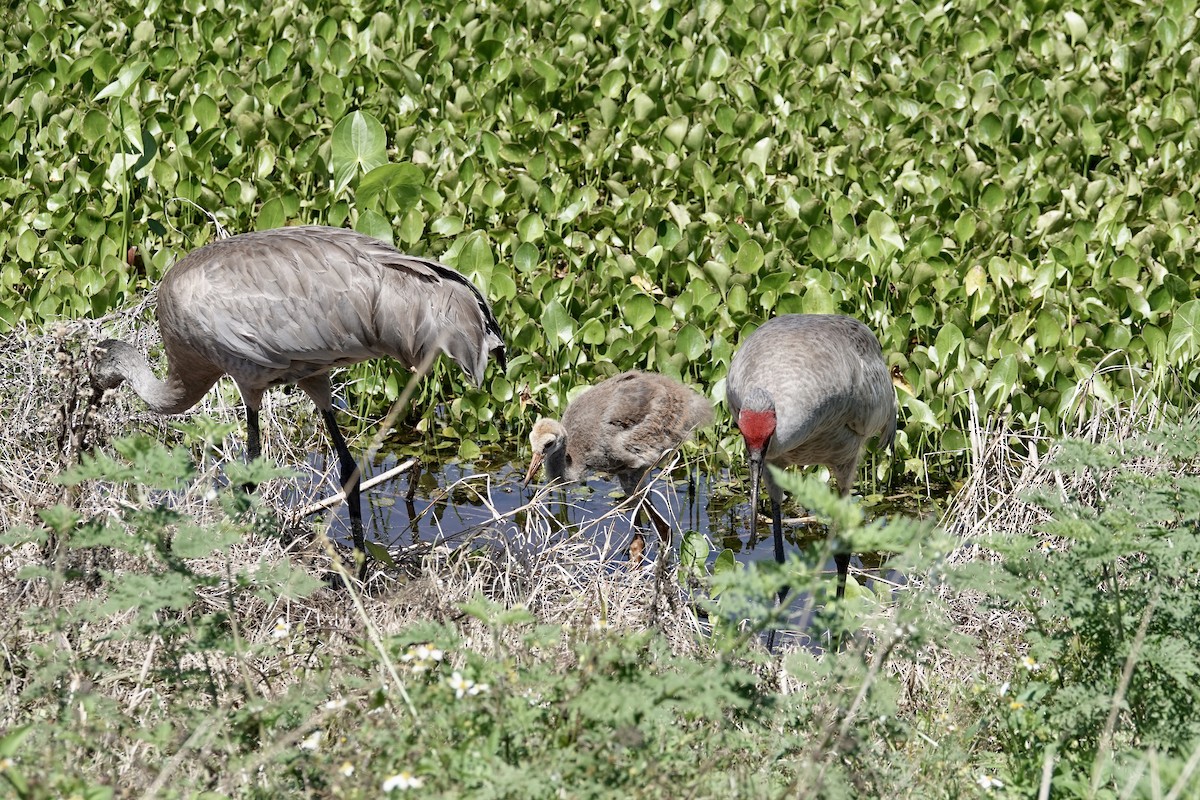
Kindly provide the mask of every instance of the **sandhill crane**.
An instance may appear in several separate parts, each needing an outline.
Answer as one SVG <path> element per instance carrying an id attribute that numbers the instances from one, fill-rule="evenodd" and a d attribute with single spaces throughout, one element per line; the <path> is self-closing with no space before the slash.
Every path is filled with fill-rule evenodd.
<path id="1" fill-rule="evenodd" d="M 484 297 L 462 274 L 432 260 L 403 255 L 386 243 L 350 230 L 316 226 L 271 229 L 219 240 L 190 253 L 167 272 L 158 289 L 157 315 L 168 362 L 166 380 L 159 380 L 135 347 L 115 339 L 102 342 L 91 373 L 97 389 L 113 388 L 126 380 L 155 413 L 180 414 L 193 407 L 224 373 L 235 379 L 245 404 L 249 461 L 261 455 L 259 415 L 263 393 L 271 387 L 294 382 L 309 395 L 322 415 L 340 463 L 342 485 L 347 494 L 354 546 L 364 550 L 359 470 L 335 421 L 328 373 L 333 368 L 388 355 L 413 369 L 442 352 L 454 359 L 478 388 L 490 354 L 503 364 L 505 351 L 501 331 Z"/>
<path id="2" fill-rule="evenodd" d="M 890 448 L 897 426 L 897 405 L 892 379 L 876 336 L 861 322 L 844 316 L 795 314 L 773 318 L 754 331 L 734 354 L 726 382 L 726 395 L 733 418 L 746 442 L 751 478 L 751 531 L 756 531 L 759 487 L 764 461 L 780 467 L 816 464 L 829 467 L 842 497 L 850 493 L 865 441 L 878 434 L 882 445 Z M 771 503 L 776 561 L 784 562 L 781 510 L 782 492 L 767 470 L 766 481 Z M 850 552 L 835 553 L 838 572 L 837 598 L 844 597 Z"/>
<path id="3" fill-rule="evenodd" d="M 664 375 L 631 370 L 605 380 L 587 390 L 570 403 L 560 422 L 542 417 L 535 422 L 530 437 L 532 459 L 524 480 L 527 486 L 543 463 L 549 480 L 577 481 L 586 473 L 594 471 L 614 475 L 627 496 L 634 497 L 647 473 L 665 453 L 677 447 L 698 427 L 708 424 L 713 418 L 712 404 L 701 394 Z M 663 541 L 670 541 L 670 532 L 667 523 L 647 500 L 647 511 Z M 630 549 L 631 561 L 637 562 L 645 546 L 641 534 L 635 533 Z"/>

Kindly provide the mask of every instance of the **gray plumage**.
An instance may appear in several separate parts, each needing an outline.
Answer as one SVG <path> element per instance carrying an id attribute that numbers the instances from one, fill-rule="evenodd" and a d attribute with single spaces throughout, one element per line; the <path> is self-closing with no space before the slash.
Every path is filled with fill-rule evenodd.
<path id="1" fill-rule="evenodd" d="M 864 324 L 848 317 L 833 315 L 784 315 L 768 321 L 747 338 L 733 358 L 726 383 L 726 398 L 747 445 L 751 474 L 752 528 L 756 523 L 758 484 L 764 461 L 779 467 L 815 464 L 828 466 L 843 497 L 851 491 L 865 441 L 877 435 L 885 448 L 892 445 L 897 423 L 895 389 L 877 337 Z M 766 470 L 766 481 L 772 505 L 776 560 L 783 562 L 781 508 L 782 492 Z M 838 597 L 844 594 L 849 553 L 836 555 L 839 570 Z"/>
<path id="2" fill-rule="evenodd" d="M 713 415 L 711 403 L 703 395 L 664 375 L 631 370 L 610 378 L 590 388 L 570 403 L 561 422 L 541 417 L 534 425 L 530 437 L 533 456 L 525 478 L 526 485 L 543 465 L 549 480 L 577 481 L 590 472 L 614 475 L 627 496 L 635 494 L 646 474 L 666 452 L 678 447 L 695 429 L 711 422 Z M 669 535 L 660 516 L 653 520 L 665 539 Z"/>
<path id="3" fill-rule="evenodd" d="M 357 548 L 363 548 L 357 469 L 334 420 L 328 372 L 334 368 L 388 355 L 413 369 L 442 352 L 457 362 L 473 384 L 480 387 L 490 355 L 505 360 L 502 333 L 485 299 L 463 275 L 433 260 L 403 255 L 388 244 L 350 230 L 311 225 L 255 232 L 216 241 L 189 254 L 166 273 L 159 287 L 157 313 L 168 364 L 165 380 L 159 380 L 136 348 L 116 340 L 103 341 L 92 373 L 96 387 L 107 390 L 126 380 L 151 409 L 162 414 L 179 414 L 194 406 L 223 373 L 236 381 L 246 405 L 250 459 L 260 455 L 258 416 L 263 393 L 271 387 L 294 382 L 309 395 L 325 419 L 342 467 Z"/>

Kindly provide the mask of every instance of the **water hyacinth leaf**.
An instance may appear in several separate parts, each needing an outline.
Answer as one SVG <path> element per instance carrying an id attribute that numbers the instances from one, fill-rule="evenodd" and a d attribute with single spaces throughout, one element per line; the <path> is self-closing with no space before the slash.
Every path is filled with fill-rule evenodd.
<path id="1" fill-rule="evenodd" d="M 690 578 L 701 577 L 707 574 L 706 563 L 711 547 L 706 537 L 701 533 L 694 531 L 689 531 L 683 535 L 680 545 L 680 551 L 679 576 L 681 583 L 685 585 Z"/>
<path id="2" fill-rule="evenodd" d="M 263 204 L 259 212 L 255 227 L 256 230 L 264 230 L 282 227 L 285 222 L 285 213 L 283 203 L 278 197 L 273 197 Z"/>
<path id="3" fill-rule="evenodd" d="M 571 342 L 574 336 L 574 321 L 558 300 L 552 300 L 546 305 L 541 317 L 542 327 L 548 339 L 557 341 L 563 344 L 567 344 Z"/>
<path id="4" fill-rule="evenodd" d="M 764 250 L 754 239 L 749 239 L 739 248 L 735 264 L 738 270 L 743 273 L 756 274 L 764 263 Z"/>
<path id="5" fill-rule="evenodd" d="M 1072 10 L 1066 10 L 1064 13 L 1064 21 L 1074 44 L 1087 38 L 1088 31 L 1088 25 L 1082 16 L 1078 13 Z"/>
<path id="6" fill-rule="evenodd" d="M 94 98 L 95 103 L 108 98 L 124 99 L 131 91 L 143 74 L 150 66 L 149 62 L 137 61 L 123 66 L 116 79 L 103 88 Z"/>
<path id="7" fill-rule="evenodd" d="M 525 242 L 518 247 L 513 257 L 513 264 L 517 270 L 523 273 L 530 273 L 537 267 L 540 262 L 540 253 L 537 247 L 529 242 Z"/>
<path id="8" fill-rule="evenodd" d="M 831 230 L 825 226 L 818 226 L 810 229 L 808 241 L 810 252 L 822 261 L 828 261 L 836 252 L 836 247 Z"/>
<path id="9" fill-rule="evenodd" d="M 478 277 L 483 285 L 481 289 L 486 290 L 486 285 L 492 273 L 496 262 L 491 247 L 483 233 L 477 232 L 469 235 L 459 251 L 457 258 L 453 264 L 459 271 L 473 279 Z"/>
<path id="10" fill-rule="evenodd" d="M 993 367 L 990 372 L 984 394 L 984 404 L 986 408 L 996 409 L 1008 400 L 1018 383 L 1018 363 L 1015 355 L 1009 354 L 1000 358 Z"/>
<path id="11" fill-rule="evenodd" d="M 730 57 L 728 51 L 722 46 L 715 44 L 709 46 L 705 51 L 703 65 L 703 70 L 709 77 L 718 78 L 726 74 L 730 65 Z"/>
<path id="12" fill-rule="evenodd" d="M 335 181 L 335 191 L 341 193 L 360 170 L 365 174 L 387 163 L 386 144 L 386 135 L 383 125 L 368 112 L 356 111 L 341 119 L 333 129 L 331 145 L 332 164 Z"/>
<path id="13" fill-rule="evenodd" d="M 724 548 L 715 559 L 712 570 L 713 575 L 719 575 L 734 572 L 739 569 L 743 566 L 738 562 L 734 553 L 731 548 Z"/>
<path id="14" fill-rule="evenodd" d="M 1195 359 L 1200 352 L 1200 300 L 1190 300 L 1181 305 L 1173 317 L 1166 345 L 1167 353 L 1173 364 L 1185 364 Z"/>
<path id="15" fill-rule="evenodd" d="M 888 215 L 881 211 L 872 211 L 868 218 L 867 225 L 868 234 L 877 246 L 886 246 L 901 251 L 904 247 L 904 241 L 898 231 L 895 221 Z"/>
<path id="16" fill-rule="evenodd" d="M 707 341 L 704 335 L 695 325 L 688 323 L 681 328 L 676 336 L 676 350 L 688 360 L 693 361 L 700 359 L 707 349 Z"/>
<path id="17" fill-rule="evenodd" d="M 215 128 L 220 121 L 219 109 L 215 100 L 206 93 L 198 96 L 192 104 L 192 112 L 201 130 L 207 130 Z"/>
<path id="18" fill-rule="evenodd" d="M 38 251 L 40 240 L 36 233 L 32 229 L 27 229 L 18 237 L 17 244 L 17 255 L 20 260 L 28 263 L 32 263 Z"/>
<path id="19" fill-rule="evenodd" d="M 369 209 L 360 213 L 354 227 L 356 231 L 394 245 L 392 225 L 388 219 L 376 211 Z"/>
<path id="20" fill-rule="evenodd" d="M 643 328 L 654 318 L 656 305 L 653 299 L 646 295 L 638 293 L 631 296 L 626 302 L 622 310 L 625 323 L 635 331 Z"/>
<path id="21" fill-rule="evenodd" d="M 517 226 L 518 234 L 523 242 L 535 242 L 539 240 L 543 237 L 545 230 L 545 226 L 540 216 L 534 213 L 530 213 L 522 217 Z"/>
<path id="22" fill-rule="evenodd" d="M 420 190 L 424 183 L 424 174 L 420 167 L 409 162 L 383 164 L 370 170 L 359 182 L 355 196 L 356 202 L 361 206 L 371 205 L 378 196 L 386 193 L 391 195 L 402 208 L 407 208 L 420 197 Z"/>
<path id="23" fill-rule="evenodd" d="M 436 235 L 449 237 L 456 236 L 464 230 L 465 225 L 463 219 L 457 216 L 452 216 L 448 217 L 441 217 L 433 221 L 429 226 L 430 231 Z"/>

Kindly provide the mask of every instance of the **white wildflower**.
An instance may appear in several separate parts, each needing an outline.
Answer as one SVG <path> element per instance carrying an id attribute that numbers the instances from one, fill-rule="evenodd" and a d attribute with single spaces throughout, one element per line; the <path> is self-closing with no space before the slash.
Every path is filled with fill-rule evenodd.
<path id="1" fill-rule="evenodd" d="M 384 792 L 391 792 L 397 789 L 404 790 L 421 788 L 423 785 L 423 779 L 414 775 L 408 771 L 403 771 L 388 778 L 383 782 L 381 787 Z"/>
<path id="2" fill-rule="evenodd" d="M 319 749 L 320 744 L 322 737 L 322 731 L 318 729 L 309 734 L 299 745 L 300 750 L 315 751 Z"/>
<path id="3" fill-rule="evenodd" d="M 461 699 L 476 685 L 472 680 L 464 678 L 460 672 L 454 671 L 448 681 L 449 686 L 455 691 L 456 697 Z"/>
<path id="4" fill-rule="evenodd" d="M 1004 784 L 996 778 L 986 774 L 980 774 L 977 778 L 977 782 L 980 787 L 986 791 L 990 791 L 996 789 L 1003 788 Z"/>

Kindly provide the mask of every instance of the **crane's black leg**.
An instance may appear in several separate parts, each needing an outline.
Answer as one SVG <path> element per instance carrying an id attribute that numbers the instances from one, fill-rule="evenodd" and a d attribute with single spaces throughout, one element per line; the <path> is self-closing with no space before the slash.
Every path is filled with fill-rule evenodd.
<path id="1" fill-rule="evenodd" d="M 785 563 L 784 542 L 782 526 L 782 515 L 781 502 L 772 497 L 771 502 L 775 560 L 781 565 Z M 779 591 L 777 598 L 779 605 L 783 606 L 791 588 L 785 584 Z M 769 633 L 767 646 L 769 651 L 773 651 L 774 641 L 776 632 L 773 628 Z"/>
<path id="2" fill-rule="evenodd" d="M 261 456 L 261 436 L 259 414 L 259 410 L 248 405 L 245 410 L 247 425 L 247 463 L 251 462 Z M 247 492 L 252 492 L 256 487 L 253 483 L 243 484 L 243 489 Z"/>
<path id="3" fill-rule="evenodd" d="M 346 494 L 351 523 L 353 541 L 355 549 L 365 555 L 365 536 L 362 518 L 360 482 L 361 472 L 341 433 L 332 410 L 323 409 L 321 413 L 324 419 L 340 463 L 341 473 L 340 478 L 343 490 Z M 364 557 L 359 574 L 360 579 L 365 576 L 366 562 Z"/>
<path id="4" fill-rule="evenodd" d="M 840 600 L 844 598 L 848 576 L 848 568 L 851 557 L 851 553 L 836 553 L 834 557 L 838 572 L 836 598 Z"/>

